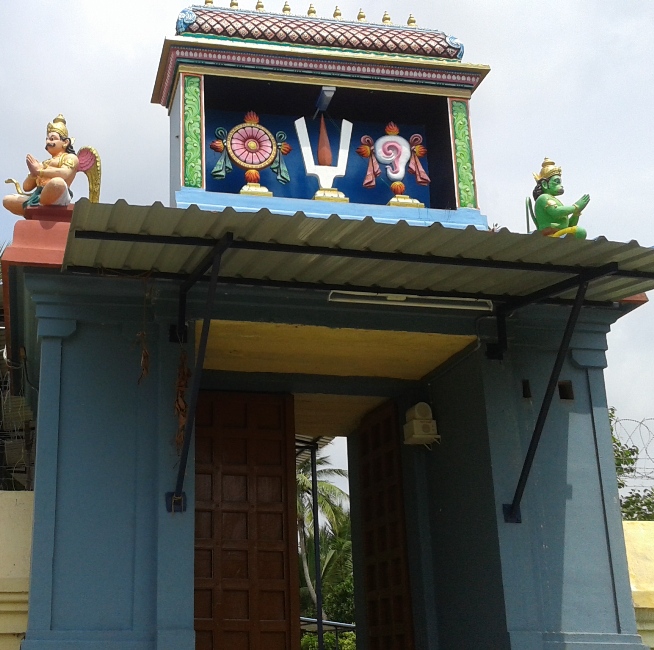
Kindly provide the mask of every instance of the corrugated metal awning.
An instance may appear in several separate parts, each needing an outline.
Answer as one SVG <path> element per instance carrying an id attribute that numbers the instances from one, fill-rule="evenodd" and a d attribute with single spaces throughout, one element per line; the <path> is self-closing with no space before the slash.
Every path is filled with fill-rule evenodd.
<path id="1" fill-rule="evenodd" d="M 193 206 L 185 210 L 166 208 L 157 203 L 150 207 L 131 206 L 121 200 L 114 205 L 93 204 L 81 199 L 74 210 L 63 266 L 69 272 L 143 274 L 167 278 L 185 278 L 197 268 L 212 246 L 223 238 L 234 236 L 221 261 L 220 282 L 383 292 L 403 292 L 420 295 L 472 297 L 519 304 L 524 297 L 572 299 L 580 277 L 591 281 L 585 300 L 611 303 L 654 288 L 654 251 L 633 241 L 624 244 L 601 239 L 582 241 L 512 233 L 508 231 L 486 232 L 471 228 L 456 230 L 439 225 L 411 226 L 402 221 L 392 225 L 376 223 L 370 216 L 362 220 L 342 219 L 334 214 L 326 218 L 307 217 L 300 211 L 293 216 L 277 215 L 265 210 L 255 213 L 240 213 L 229 207 L 221 212 L 205 212 Z"/>

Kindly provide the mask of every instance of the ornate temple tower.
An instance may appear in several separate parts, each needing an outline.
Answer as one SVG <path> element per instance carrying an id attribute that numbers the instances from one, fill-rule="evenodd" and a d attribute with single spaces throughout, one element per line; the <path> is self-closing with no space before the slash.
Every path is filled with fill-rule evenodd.
<path id="1" fill-rule="evenodd" d="M 225 193 L 240 193 L 250 198 L 274 197 L 264 205 L 270 209 L 326 211 L 328 206 L 291 203 L 286 205 L 279 199 L 347 201 L 353 204 L 428 208 L 409 218 L 485 227 L 479 209 L 470 135 L 468 100 L 490 68 L 463 62 L 463 45 L 453 37 L 417 27 L 412 15 L 406 26 L 397 26 L 386 13 L 382 24 L 369 24 L 361 13 L 356 21 L 343 21 L 337 9 L 334 19 L 292 15 L 287 8 L 280 14 L 205 6 L 182 10 L 177 23 L 177 38 L 166 39 L 152 99 L 168 108 L 171 116 L 171 203 L 182 208 L 194 203 L 209 210 L 225 206 Z M 377 210 L 374 218 L 393 221 L 393 210 Z M 350 206 L 345 212 L 362 215 L 361 207 Z M 252 209 L 264 203 L 251 202 Z"/>

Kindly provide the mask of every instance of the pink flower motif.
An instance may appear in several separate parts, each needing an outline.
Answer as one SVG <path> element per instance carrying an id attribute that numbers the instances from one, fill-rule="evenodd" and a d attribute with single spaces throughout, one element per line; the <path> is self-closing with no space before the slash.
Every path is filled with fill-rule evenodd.
<path id="1" fill-rule="evenodd" d="M 256 126 L 247 125 L 237 131 L 232 137 L 231 146 L 235 156 L 241 161 L 250 165 L 257 165 L 261 164 L 268 159 L 273 150 L 273 144 L 266 132 Z"/>

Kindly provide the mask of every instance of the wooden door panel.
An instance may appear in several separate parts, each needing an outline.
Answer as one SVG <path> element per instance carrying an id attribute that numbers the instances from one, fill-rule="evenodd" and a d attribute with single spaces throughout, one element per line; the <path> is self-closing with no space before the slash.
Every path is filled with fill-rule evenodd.
<path id="1" fill-rule="evenodd" d="M 360 490 L 362 506 L 362 530 L 364 558 L 364 583 L 369 649 L 374 650 L 414 650 L 413 627 L 406 546 L 406 533 L 401 465 L 401 437 L 394 403 L 388 402 L 374 411 L 365 418 L 360 428 Z"/>
<path id="2" fill-rule="evenodd" d="M 195 622 L 197 650 L 297 650 L 299 646 L 299 617 L 295 496 L 295 467 L 292 398 L 288 396 L 204 392 L 200 395 L 196 428 L 196 453 Z"/>

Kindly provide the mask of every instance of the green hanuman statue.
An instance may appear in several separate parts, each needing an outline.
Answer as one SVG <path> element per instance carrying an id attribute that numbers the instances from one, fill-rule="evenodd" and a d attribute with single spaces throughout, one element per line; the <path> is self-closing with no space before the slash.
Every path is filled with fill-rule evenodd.
<path id="1" fill-rule="evenodd" d="M 581 239 L 586 239 L 586 231 L 577 225 L 581 213 L 590 201 L 590 197 L 587 193 L 570 206 L 564 205 L 557 197 L 564 193 L 561 177 L 561 168 L 556 166 L 554 162 L 545 157 L 540 173 L 533 175 L 537 185 L 533 191 L 535 206 L 532 206 L 531 199 L 527 198 L 527 210 L 538 231 L 547 236 L 554 237 L 563 237 L 569 235 Z"/>

